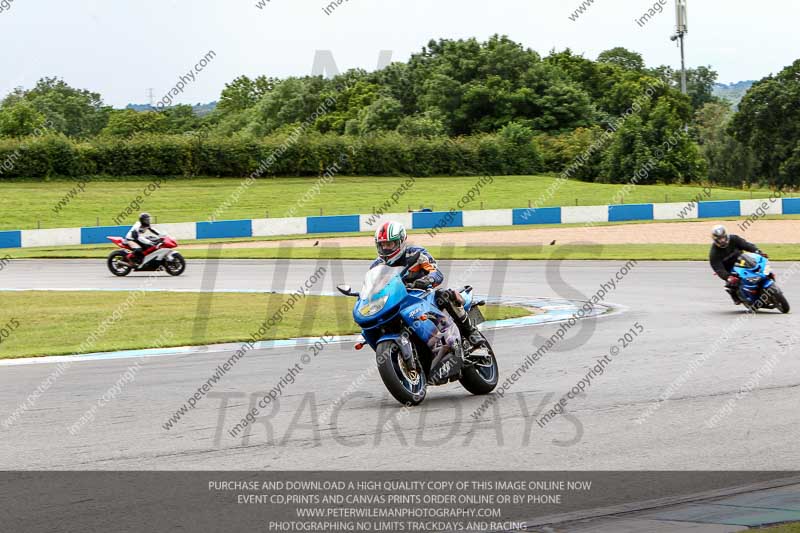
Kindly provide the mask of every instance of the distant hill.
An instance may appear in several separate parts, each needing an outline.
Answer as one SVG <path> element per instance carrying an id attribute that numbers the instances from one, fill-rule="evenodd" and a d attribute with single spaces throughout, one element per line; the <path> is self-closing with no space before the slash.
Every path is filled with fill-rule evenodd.
<path id="1" fill-rule="evenodd" d="M 736 108 L 745 94 L 752 86 L 756 82 L 753 80 L 747 80 L 729 84 L 715 84 L 713 91 L 714 95 L 729 101 L 733 104 Z"/>
<path id="2" fill-rule="evenodd" d="M 211 113 L 215 108 L 218 102 L 214 101 L 209 103 L 202 104 L 200 103 L 192 105 L 193 111 L 196 115 L 201 117 Z M 148 104 L 128 104 L 125 109 L 132 109 L 136 111 L 141 112 L 152 110 L 151 106 Z"/>

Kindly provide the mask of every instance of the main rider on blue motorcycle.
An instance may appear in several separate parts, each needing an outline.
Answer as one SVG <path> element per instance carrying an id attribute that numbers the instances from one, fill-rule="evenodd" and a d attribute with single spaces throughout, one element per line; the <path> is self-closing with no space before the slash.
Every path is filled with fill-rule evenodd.
<path id="1" fill-rule="evenodd" d="M 407 245 L 407 234 L 403 225 L 397 222 L 390 221 L 382 224 L 376 231 L 374 239 L 378 253 L 378 257 L 373 263 L 370 268 L 383 264 L 393 267 L 410 267 L 403 280 L 408 288 L 417 289 L 437 288 L 444 282 L 444 275 L 438 270 L 436 261 L 425 248 Z M 477 334 L 478 330 L 472 323 L 465 309 L 463 300 L 458 292 L 452 289 L 436 289 L 436 303 L 442 309 L 447 311 L 454 320 L 463 338 L 468 339 L 475 343 L 480 342 L 481 337 Z M 413 259 L 415 264 L 410 264 Z"/>
<path id="2" fill-rule="evenodd" d="M 732 273 L 733 267 L 740 255 L 744 251 L 756 253 L 764 257 L 769 257 L 755 245 L 737 235 L 729 234 L 723 225 L 717 225 L 712 230 L 712 237 L 713 243 L 709 255 L 709 259 L 712 269 L 721 279 L 726 280 L 726 290 L 737 305 L 742 303 L 738 295 L 737 289 L 740 279 Z"/>

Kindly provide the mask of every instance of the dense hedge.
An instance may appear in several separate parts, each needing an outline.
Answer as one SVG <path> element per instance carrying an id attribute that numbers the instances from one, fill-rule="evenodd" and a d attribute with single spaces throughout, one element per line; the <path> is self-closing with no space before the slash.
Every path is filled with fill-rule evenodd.
<path id="1" fill-rule="evenodd" d="M 288 135 L 266 137 L 260 140 L 232 137 L 207 137 L 199 135 L 141 135 L 125 140 L 97 138 L 86 142 L 73 141 L 62 136 L 48 136 L 0 140 L 0 178 L 77 177 L 87 175 L 120 176 L 197 176 L 246 177 L 261 168 L 260 176 L 318 176 L 336 162 L 339 167 L 337 173 L 345 175 L 411 175 L 415 176 L 496 174 L 532 174 L 543 170 L 542 159 L 534 142 L 514 142 L 497 135 L 479 135 L 454 139 L 440 138 L 428 139 L 408 137 L 390 133 L 378 136 L 365 137 L 312 134 L 295 137 Z"/>

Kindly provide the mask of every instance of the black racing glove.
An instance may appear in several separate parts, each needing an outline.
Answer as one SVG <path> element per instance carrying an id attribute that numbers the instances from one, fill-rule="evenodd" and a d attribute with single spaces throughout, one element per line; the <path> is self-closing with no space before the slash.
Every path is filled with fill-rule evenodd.
<path id="1" fill-rule="evenodd" d="M 428 276 L 424 276 L 409 284 L 410 287 L 416 289 L 426 289 L 433 284 L 433 280 Z"/>

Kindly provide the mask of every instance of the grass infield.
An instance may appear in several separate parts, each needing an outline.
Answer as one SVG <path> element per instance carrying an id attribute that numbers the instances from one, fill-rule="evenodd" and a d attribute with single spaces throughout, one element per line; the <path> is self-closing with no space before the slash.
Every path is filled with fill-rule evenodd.
<path id="1" fill-rule="evenodd" d="M 414 186 L 405 192 L 395 204 L 390 201 L 392 195 L 408 179 L 404 177 L 337 177 L 331 184 L 319 186 L 317 178 L 263 178 L 236 194 L 238 200 L 230 202 L 243 180 L 236 178 L 160 178 L 162 187 L 147 197 L 141 192 L 153 178 L 141 177 L 114 180 L 88 179 L 82 190 L 75 189 L 76 181 L 0 180 L 0 210 L 3 214 L 0 230 L 77 227 L 114 224 L 113 219 L 141 195 L 133 214 L 123 218 L 120 224 L 132 224 L 139 211 L 148 211 L 155 215 L 157 223 L 204 221 L 219 207 L 230 203 L 216 218 L 229 220 L 253 218 L 371 213 L 389 201 L 386 212 L 403 212 L 423 206 L 443 211 L 455 208 L 459 199 L 473 187 L 478 176 L 415 178 Z M 614 201 L 623 184 L 604 184 L 567 180 L 551 195 L 546 194 L 547 189 L 557 178 L 550 176 L 497 176 L 466 209 L 523 208 L 543 197 L 547 200 L 540 206 L 605 205 Z M 768 197 L 771 191 L 764 189 L 743 190 L 713 187 L 708 197 L 700 185 L 637 185 L 624 199 L 625 203 L 680 202 Z"/>
<path id="2" fill-rule="evenodd" d="M 3 292 L 3 307 L 0 313 L 0 359 L 174 346 L 201 345 L 213 343 L 245 341 L 290 297 L 284 294 L 181 293 L 128 291 L 120 292 L 60 291 Z M 358 333 L 359 329 L 352 320 L 353 299 L 333 296 L 309 296 L 299 301 L 277 326 L 268 330 L 263 339 L 268 340 Z M 531 315 L 530 311 L 521 307 L 487 306 L 481 309 L 489 321 Z M 94 334 L 94 342 L 85 342 Z"/>

